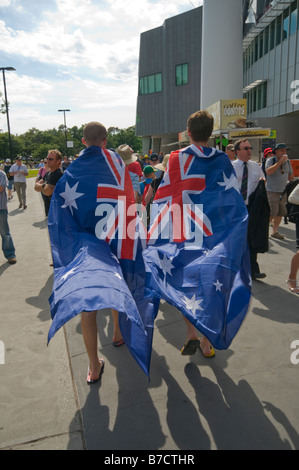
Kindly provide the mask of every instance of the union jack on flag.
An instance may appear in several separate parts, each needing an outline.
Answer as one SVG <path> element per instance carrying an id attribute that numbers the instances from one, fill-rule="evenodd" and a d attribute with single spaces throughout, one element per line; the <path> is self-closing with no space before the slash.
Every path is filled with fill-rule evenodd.
<path id="1" fill-rule="evenodd" d="M 169 164 L 172 170 L 167 172 L 160 186 L 155 197 L 155 203 L 159 205 L 159 212 L 149 230 L 149 243 L 152 239 L 156 239 L 160 234 L 164 237 L 168 233 L 171 240 L 178 243 L 189 241 L 195 236 L 196 228 L 204 236 L 212 236 L 212 228 L 210 220 L 203 212 L 200 204 L 195 204 L 192 199 L 192 195 L 196 196 L 202 193 L 206 187 L 205 175 L 197 174 L 192 171 L 193 164 L 196 156 L 187 152 L 183 151 L 179 153 L 179 158 L 172 158 Z"/>
<path id="2" fill-rule="evenodd" d="M 251 279 L 249 253 L 247 243 L 248 212 L 240 192 L 235 172 L 226 154 L 212 148 L 202 148 L 191 146 L 171 154 L 163 181 L 157 191 L 152 209 L 153 217 L 149 233 L 148 246 L 144 253 L 144 258 L 150 271 L 148 286 L 158 296 L 178 308 L 213 345 L 216 349 L 227 349 L 236 334 L 247 312 L 251 295 Z M 201 233 L 201 238 L 196 237 L 196 233 Z"/>

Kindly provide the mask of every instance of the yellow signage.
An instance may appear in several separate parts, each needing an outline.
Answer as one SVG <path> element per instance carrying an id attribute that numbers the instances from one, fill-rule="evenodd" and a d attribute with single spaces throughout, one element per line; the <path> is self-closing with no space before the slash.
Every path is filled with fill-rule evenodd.
<path id="1" fill-rule="evenodd" d="M 247 114 L 247 99 L 237 99 L 235 100 L 221 100 L 208 107 L 206 110 L 208 112 L 214 117 L 214 132 L 219 130 L 234 129 L 242 129 L 246 128 Z"/>
<path id="2" fill-rule="evenodd" d="M 248 129 L 237 130 L 230 132 L 229 133 L 229 140 L 235 139 L 250 138 L 269 138 L 271 134 L 271 129 L 259 129 L 261 130 L 256 129 L 252 129 L 248 128 Z"/>

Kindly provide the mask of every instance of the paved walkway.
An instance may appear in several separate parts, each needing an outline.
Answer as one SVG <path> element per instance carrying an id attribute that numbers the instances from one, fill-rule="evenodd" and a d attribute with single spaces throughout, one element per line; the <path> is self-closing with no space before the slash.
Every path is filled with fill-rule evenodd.
<path id="1" fill-rule="evenodd" d="M 0 344 L 5 346 L 5 363 L 0 366 L 0 449 L 55 449 L 68 450 L 77 449 L 130 450 L 269 449 L 299 449 L 299 365 L 291 363 L 292 342 L 299 339 L 299 296 L 290 293 L 285 282 L 295 245 L 295 225 L 282 225 L 281 231 L 286 237 L 285 241 L 270 240 L 270 252 L 259 257 L 261 267 L 267 274 L 266 282 L 254 282 L 251 308 L 241 329 L 228 351 L 217 352 L 213 360 L 205 360 L 200 353 L 190 358 L 181 356 L 179 352 L 185 337 L 185 327 L 180 313 L 166 303 L 162 303 L 155 327 L 150 383 L 124 347 L 117 349 L 112 346 L 112 321 L 108 310 L 98 315 L 100 334 L 100 354 L 107 360 L 102 383 L 89 388 L 86 384 L 87 360 L 78 317 L 69 322 L 54 338 L 47 348 L 47 334 L 51 323 L 48 302 L 53 280 L 48 235 L 41 197 L 33 189 L 33 180 L 28 180 L 28 207 L 27 211 L 19 210 L 16 195 L 9 203 L 9 222 L 15 245 L 18 261 L 16 265 L 8 265 L 0 251 L 0 289 L 1 293 Z"/>

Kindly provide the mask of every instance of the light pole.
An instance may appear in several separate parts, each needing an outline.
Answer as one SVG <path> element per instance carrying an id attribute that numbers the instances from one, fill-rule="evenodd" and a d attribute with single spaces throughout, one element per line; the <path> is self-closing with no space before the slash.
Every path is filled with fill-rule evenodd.
<path id="1" fill-rule="evenodd" d="M 0 67 L 0 70 L 2 70 L 4 87 L 5 99 L 6 112 L 7 120 L 8 133 L 9 141 L 10 154 L 11 160 L 12 165 L 13 163 L 13 158 L 12 147 L 10 129 L 9 115 L 8 104 L 6 86 L 5 75 L 5 71 L 14 71 L 16 70 L 12 67 Z"/>
<path id="2" fill-rule="evenodd" d="M 66 156 L 68 156 L 67 141 L 67 135 L 66 118 L 66 114 L 64 113 L 71 111 L 70 109 L 59 109 L 58 112 L 63 112 L 64 114 L 64 120 L 65 134 L 65 138 L 66 152 Z"/>

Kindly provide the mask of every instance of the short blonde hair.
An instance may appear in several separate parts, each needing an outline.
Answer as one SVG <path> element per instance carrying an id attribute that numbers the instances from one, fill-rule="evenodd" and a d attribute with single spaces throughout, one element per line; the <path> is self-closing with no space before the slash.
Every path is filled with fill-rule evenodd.
<path id="1" fill-rule="evenodd" d="M 62 160 L 62 155 L 60 151 L 56 149 L 53 149 L 48 151 L 48 156 L 49 154 L 53 154 L 55 155 L 57 160 Z"/>
<path id="2" fill-rule="evenodd" d="M 105 127 L 105 126 L 98 122 L 94 121 L 92 121 L 84 126 L 83 133 L 83 137 L 85 141 L 88 145 L 101 144 L 107 137 L 107 131 Z"/>

